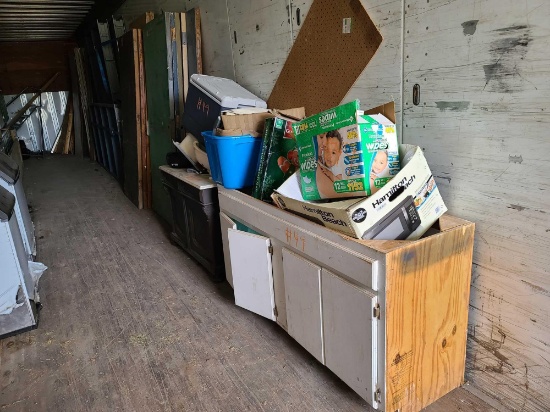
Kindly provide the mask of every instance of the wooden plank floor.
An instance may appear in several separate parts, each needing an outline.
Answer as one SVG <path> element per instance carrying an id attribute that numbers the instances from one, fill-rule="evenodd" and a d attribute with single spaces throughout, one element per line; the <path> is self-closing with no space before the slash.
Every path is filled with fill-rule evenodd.
<path id="1" fill-rule="evenodd" d="M 42 309 L 38 329 L 0 341 L 0 411 L 369 411 L 359 397 L 273 323 L 234 306 L 230 286 L 211 284 L 201 267 L 178 248 L 170 244 L 165 230 L 150 211 L 139 211 L 123 194 L 117 183 L 99 166 L 71 156 L 54 156 L 26 161 L 25 180 L 38 236 L 38 259 L 50 267 L 41 280 Z M 427 411 L 495 411 L 462 387 L 429 407 Z"/>

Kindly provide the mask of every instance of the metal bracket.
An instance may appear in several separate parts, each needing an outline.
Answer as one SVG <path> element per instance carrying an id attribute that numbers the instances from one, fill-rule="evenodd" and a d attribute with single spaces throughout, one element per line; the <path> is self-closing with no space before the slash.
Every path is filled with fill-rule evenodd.
<path id="1" fill-rule="evenodd" d="M 380 319 L 381 313 L 380 306 L 381 305 L 377 304 L 373 307 L 373 317 L 377 319 Z"/>
<path id="2" fill-rule="evenodd" d="M 374 393 L 374 401 L 378 403 L 380 403 L 382 402 L 381 395 L 381 390 L 378 388 L 377 388 Z"/>

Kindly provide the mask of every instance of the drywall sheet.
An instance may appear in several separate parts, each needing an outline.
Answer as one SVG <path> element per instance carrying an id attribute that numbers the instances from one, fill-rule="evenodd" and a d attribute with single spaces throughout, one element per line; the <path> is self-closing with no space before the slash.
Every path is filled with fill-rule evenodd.
<path id="1" fill-rule="evenodd" d="M 268 107 L 273 108 L 296 107 L 305 106 L 307 115 L 314 114 L 339 104 L 374 55 L 382 41 L 382 37 L 359 0 L 343 0 L 336 2 L 332 0 L 315 0 L 292 48 L 268 101 Z"/>

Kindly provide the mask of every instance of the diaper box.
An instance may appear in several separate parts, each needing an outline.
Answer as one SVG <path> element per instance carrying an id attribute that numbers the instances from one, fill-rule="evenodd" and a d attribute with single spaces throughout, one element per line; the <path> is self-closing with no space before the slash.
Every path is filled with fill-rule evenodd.
<path id="1" fill-rule="evenodd" d="M 381 113 L 369 111 L 367 115 L 360 109 L 359 100 L 351 102 L 325 111 L 293 124 L 294 133 L 297 141 L 301 177 L 300 186 L 304 200 L 314 200 L 350 197 L 364 197 L 374 194 L 396 175 L 400 169 L 398 143 L 395 124 Z"/>

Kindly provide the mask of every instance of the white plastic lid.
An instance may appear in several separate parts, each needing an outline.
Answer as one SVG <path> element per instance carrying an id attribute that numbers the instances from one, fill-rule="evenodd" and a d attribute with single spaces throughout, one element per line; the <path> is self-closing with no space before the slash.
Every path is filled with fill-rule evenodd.
<path id="1" fill-rule="evenodd" d="M 256 107 L 267 108 L 267 103 L 232 80 L 218 77 L 196 74 L 191 75 L 191 83 L 211 98 L 220 104 L 222 108 Z"/>

